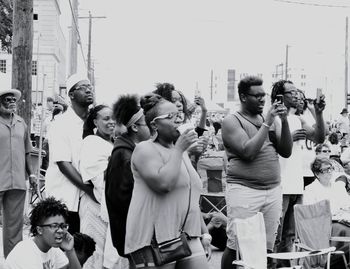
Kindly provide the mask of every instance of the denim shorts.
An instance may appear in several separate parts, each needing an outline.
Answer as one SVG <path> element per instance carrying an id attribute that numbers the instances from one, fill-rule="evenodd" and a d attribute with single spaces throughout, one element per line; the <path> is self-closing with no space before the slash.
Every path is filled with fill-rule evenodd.
<path id="1" fill-rule="evenodd" d="M 269 250 L 273 250 L 282 210 L 282 188 L 280 185 L 274 188 L 266 190 L 259 190 L 251 188 L 238 184 L 232 183 L 228 183 L 226 187 L 226 192 L 227 214 L 228 219 L 227 228 L 227 234 L 228 238 L 227 243 L 227 247 L 231 249 L 236 249 L 234 229 L 233 226 L 233 220 L 236 218 L 246 218 L 254 215 L 258 212 L 263 213 L 266 231 L 267 249 Z"/>

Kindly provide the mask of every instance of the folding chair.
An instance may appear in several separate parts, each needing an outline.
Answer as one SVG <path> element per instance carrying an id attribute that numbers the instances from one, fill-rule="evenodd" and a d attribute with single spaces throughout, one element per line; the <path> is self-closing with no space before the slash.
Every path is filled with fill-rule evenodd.
<path id="1" fill-rule="evenodd" d="M 260 269 L 267 269 L 267 258 L 290 260 L 296 260 L 298 261 L 303 258 L 315 255 L 321 255 L 335 249 L 334 247 L 332 248 L 323 249 L 317 252 L 306 251 L 302 252 L 271 253 L 267 254 L 266 241 L 266 234 L 264 221 L 262 212 L 259 212 L 255 215 L 245 219 L 234 219 L 234 227 L 236 236 L 237 252 L 237 260 L 232 263 L 245 268 Z M 287 268 L 302 268 L 300 265 Z M 238 259 L 240 255 L 241 260 Z"/>
<path id="2" fill-rule="evenodd" d="M 32 189 L 30 185 L 29 187 L 30 187 L 28 191 L 29 200 L 29 204 L 33 204 L 36 200 L 40 200 L 43 198 L 45 189 L 45 178 L 46 170 L 40 168 L 41 166 L 43 157 L 47 154 L 46 153 L 43 149 L 39 160 L 39 154 L 38 150 L 33 150 L 30 154 L 32 166 L 36 174 L 38 174 L 37 185 L 38 185 L 36 189 Z"/>
<path id="3" fill-rule="evenodd" d="M 206 157 L 200 158 L 197 164 L 197 169 L 198 173 L 201 178 L 203 185 L 203 191 L 201 195 L 200 202 L 201 210 L 206 213 L 210 213 L 214 211 L 220 212 L 226 215 L 226 204 L 224 192 L 225 190 L 225 182 L 224 161 L 223 157 L 224 153 L 223 151 L 211 151 Z"/>
<path id="4" fill-rule="evenodd" d="M 338 241 L 342 238 L 331 238 L 332 224 L 332 215 L 330 207 L 330 202 L 327 200 L 323 200 L 317 203 L 308 205 L 295 205 L 294 210 L 296 234 L 296 241 L 295 246 L 299 249 L 305 249 L 311 251 L 316 251 L 323 248 L 329 248 L 333 239 Z M 327 262 L 327 269 L 330 269 L 330 261 L 331 255 L 342 255 L 345 267 L 348 268 L 347 262 L 343 251 L 336 251 L 334 246 L 334 250 L 326 254 L 315 257 L 306 258 L 303 263 L 304 268 L 324 268 L 325 263 Z M 345 243 L 350 238 L 343 238 Z"/>

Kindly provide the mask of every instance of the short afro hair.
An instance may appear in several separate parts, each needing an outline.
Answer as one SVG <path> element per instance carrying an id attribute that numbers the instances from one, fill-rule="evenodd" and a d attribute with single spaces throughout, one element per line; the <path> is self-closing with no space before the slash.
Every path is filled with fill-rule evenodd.
<path id="1" fill-rule="evenodd" d="M 254 76 L 247 76 L 240 80 L 240 81 L 238 84 L 238 91 L 239 97 L 241 94 L 245 94 L 249 91 L 251 86 L 259 86 L 263 85 L 263 81 L 260 77 Z"/>
<path id="2" fill-rule="evenodd" d="M 35 236 L 38 234 L 37 229 L 37 227 L 43 223 L 47 218 L 57 216 L 62 216 L 67 222 L 68 216 L 68 209 L 66 205 L 62 202 L 59 200 L 57 200 L 53 197 L 49 197 L 45 199 L 41 201 L 40 201 L 35 205 L 30 214 L 30 222 L 31 226 L 30 231 L 33 236 Z"/>
<path id="3" fill-rule="evenodd" d="M 113 105 L 113 116 L 118 124 L 121 124 L 126 125 L 134 114 L 138 112 L 140 110 L 139 97 L 136 95 L 121 95 Z"/>

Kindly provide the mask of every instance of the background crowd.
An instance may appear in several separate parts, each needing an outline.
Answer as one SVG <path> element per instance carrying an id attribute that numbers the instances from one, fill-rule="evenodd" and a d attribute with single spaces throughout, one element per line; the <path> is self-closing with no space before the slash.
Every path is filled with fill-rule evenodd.
<path id="1" fill-rule="evenodd" d="M 232 261 L 236 259 L 237 246 L 233 220 L 252 216 L 261 211 L 264 217 L 268 252 L 284 252 L 292 250 L 295 237 L 294 205 L 315 203 L 325 199 L 329 199 L 334 217 L 334 235 L 350 234 L 349 225 L 335 217 L 350 208 L 350 175 L 349 119 L 346 107 L 341 111 L 339 119 L 327 123 L 322 116 L 327 102 L 321 93 L 315 98 L 310 99 L 289 80 L 275 82 L 271 90 L 271 100 L 267 100 L 262 79 L 252 76 L 245 77 L 237 84 L 241 108 L 231 114 L 208 112 L 204 99 L 197 95 L 192 102 L 170 83 L 158 83 L 152 93 L 142 96 L 125 94 L 118 97 L 112 107 L 94 102 L 94 92 L 89 79 L 76 73 L 67 80 L 69 104 L 59 103 L 49 96 L 44 104 L 33 107 L 33 117 L 30 136 L 26 124 L 16 113 L 16 103 L 22 95 L 18 90 L 0 90 L 0 147 L 7 153 L 0 156 L 1 178 L 0 201 L 2 205 L 4 254 L 7 268 L 36 268 L 39 263 L 45 268 L 92 268 L 209 268 L 208 261 L 211 255 L 211 244 L 223 251 L 221 269 L 232 268 Z M 226 206 L 224 211 L 205 212 L 200 202 L 206 185 L 199 171 L 201 160 L 219 155 L 222 168 L 220 172 Z M 154 253 L 154 246 L 173 239 L 183 234 L 192 254 L 170 263 L 160 264 Z M 31 238 L 22 241 L 23 216 L 25 211 L 26 179 L 32 193 L 44 199 L 30 205 Z M 40 176 L 35 172 L 31 157 L 34 146 L 42 157 Z M 290 266 L 289 262 L 268 260 L 268 268 Z M 23 252 L 33 252 L 27 259 L 18 259 Z M 40 177 L 45 183 L 45 191 L 40 194 Z M 344 245 L 338 244 L 336 248 L 343 249 Z M 271 102 L 271 106 L 264 106 L 267 101 Z"/>

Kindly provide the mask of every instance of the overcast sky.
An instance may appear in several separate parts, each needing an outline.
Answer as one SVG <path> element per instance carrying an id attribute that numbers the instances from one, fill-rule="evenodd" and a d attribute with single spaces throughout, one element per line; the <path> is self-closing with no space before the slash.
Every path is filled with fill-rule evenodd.
<path id="1" fill-rule="evenodd" d="M 128 92 L 144 93 L 154 89 L 154 84 L 158 82 L 171 82 L 192 97 L 197 83 L 202 92 L 208 93 L 210 81 L 210 70 L 224 73 L 227 68 L 243 70 L 249 73 L 271 72 L 277 64 L 285 61 L 285 50 L 286 44 L 290 45 L 290 65 L 303 66 L 329 77 L 344 77 L 345 17 L 350 14 L 350 8 L 341 8 L 321 7 L 286 3 L 272 0 L 150 0 L 144 1 L 124 0 L 80 0 L 80 16 L 86 16 L 89 10 L 96 16 L 104 16 L 108 18 L 94 20 L 92 32 L 92 56 L 95 61 L 96 88 L 98 100 L 111 103 L 119 93 Z M 87 53 L 88 20 L 79 20 L 80 30 L 83 41 L 84 53 Z M 311 1 L 307 0 L 299 0 L 308 3 L 312 3 L 350 6 L 350 1 L 326 0 Z"/>

